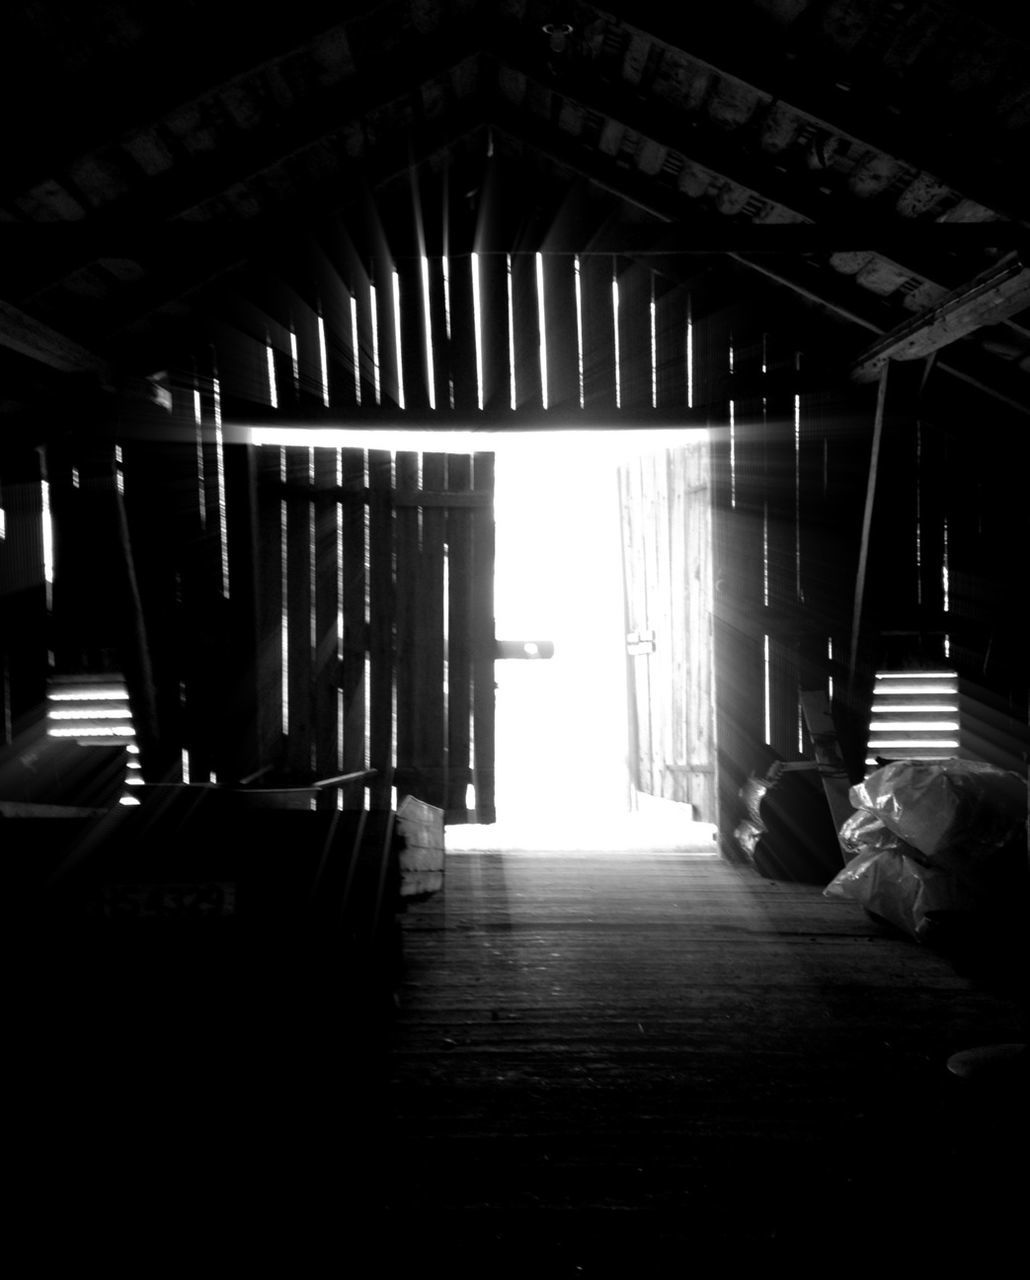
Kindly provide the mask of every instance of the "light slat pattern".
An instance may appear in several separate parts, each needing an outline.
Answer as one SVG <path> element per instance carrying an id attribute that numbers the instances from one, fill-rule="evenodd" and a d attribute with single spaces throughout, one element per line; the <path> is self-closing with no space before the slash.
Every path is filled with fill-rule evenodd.
<path id="1" fill-rule="evenodd" d="M 702 280 L 653 282 L 631 261 L 597 253 L 543 252 L 546 351 L 543 363 L 535 250 L 479 254 L 484 420 L 503 424 L 514 397 L 513 426 L 535 425 L 547 366 L 549 411 L 583 424 L 707 426 L 711 433 L 719 826 L 734 829 L 739 786 L 771 750 L 790 760 L 807 752 L 796 703 L 799 686 L 830 689 L 851 764 L 863 762 L 873 672 L 899 659 L 945 660 L 973 676 L 978 754 L 992 745 L 995 715 L 1025 721 L 1025 644 L 1000 575 L 1026 507 L 1012 491 L 1021 470 L 989 466 L 990 448 L 968 456 L 952 424 L 897 420 L 883 448 L 855 688 L 833 655 L 846 656 L 871 418 L 868 406 L 828 394 L 817 355 L 820 340 L 773 296 L 742 306 Z M 371 749 L 353 736 L 362 715 L 376 725 L 378 769 L 392 769 L 393 693 L 359 691 L 361 658 L 374 638 L 383 661 L 394 629 L 396 600 L 364 539 L 388 517 L 365 512 L 363 490 L 380 482 L 348 474 L 346 498 L 327 495 L 331 464 L 320 467 L 314 516 L 306 493 L 278 493 L 274 458 L 237 441 L 239 422 L 357 424 L 385 419 L 432 427 L 423 313 L 432 317 L 434 387 L 440 422 L 478 419 L 477 345 L 470 253 L 395 258 L 385 237 L 372 255 L 342 228 L 286 248 L 274 272 L 246 277 L 235 291 L 213 301 L 205 341 L 168 376 L 172 413 L 139 407 L 146 429 L 124 441 L 124 498 L 154 680 L 159 739 L 143 757 L 152 776 L 171 777 L 184 750 L 194 779 L 242 777 L 283 757 L 283 682 L 290 767 L 321 770 L 334 754 L 365 768 Z M 48 611 L 38 563 L 36 590 L 19 598 L 5 644 L 6 687 L 38 690 L 48 659 Z M 345 605 L 344 677 L 334 628 L 336 555 L 328 546 L 339 514 L 344 581 L 368 596 L 367 617 Z M 69 477 L 84 459 L 47 448 L 56 521 L 68 527 L 82 503 Z M 0 560 L 5 584 L 25 575 L 12 549 L 25 534 L 23 493 L 4 484 L 8 531 Z M 287 563 L 250 559 L 252 547 L 272 548 L 285 499 Z M 66 595 L 75 534 L 60 536 L 57 596 Z M 486 720 L 478 730 L 479 768 L 489 793 Z M 623 409 L 617 412 L 613 275 L 618 283 L 618 380 Z M 478 714 L 485 716 L 490 679 L 482 665 Z M 290 476 L 310 488 L 302 449 Z M 57 630 L 58 649 L 73 655 L 78 643 Z M 466 767 L 457 738 L 449 769 Z M 450 591 L 463 591 L 449 565 Z"/>
<path id="2" fill-rule="evenodd" d="M 951 671 L 939 672 L 878 673 L 873 688 L 872 711 L 867 748 L 866 766 L 874 766 L 878 756 L 890 759 L 945 759 L 960 754 L 959 687 L 957 672 Z"/>

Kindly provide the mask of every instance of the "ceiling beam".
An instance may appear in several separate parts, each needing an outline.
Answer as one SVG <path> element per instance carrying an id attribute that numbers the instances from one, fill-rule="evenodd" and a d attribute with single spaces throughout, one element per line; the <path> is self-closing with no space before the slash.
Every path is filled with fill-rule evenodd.
<path id="1" fill-rule="evenodd" d="M 389 57 L 382 56 L 382 40 L 367 36 L 366 25 L 390 19 L 376 14 L 383 4 L 343 5 L 331 0 L 293 0 L 270 22 L 238 21 L 191 22 L 189 11 L 150 5 L 121 25 L 116 53 L 105 17 L 90 31 L 91 14 L 83 14 L 82 41 L 73 51 L 54 42 L 61 26 L 45 16 L 30 19 L 40 30 L 27 32 L 7 68 L 7 89 L 12 101 L 21 101 L 30 127 L 11 131 L 5 150 L 5 189 L 12 194 L 59 175 L 55 172 L 82 157 L 164 124 L 169 116 L 192 109 L 226 108 L 219 95 L 252 94 L 258 103 L 277 91 L 292 97 L 299 68 L 342 76 L 327 96 L 347 87 L 359 63 L 366 63 L 363 83 L 423 55 L 427 46 L 450 42 L 456 51 L 462 49 L 478 19 L 463 14 L 460 22 L 441 22 L 433 34 L 394 21 Z"/>
<path id="2" fill-rule="evenodd" d="M 133 256 L 131 250 L 184 215 L 215 202 L 228 191 L 239 191 L 287 163 L 303 165 L 305 154 L 325 142 L 342 157 L 341 170 L 354 162 L 337 136 L 350 125 L 364 129 L 364 120 L 398 101 L 417 97 L 421 86 L 443 80 L 457 66 L 476 55 L 479 43 L 473 26 L 447 38 L 437 37 L 420 44 L 419 56 L 351 77 L 344 85 L 300 101 L 259 130 L 235 130 L 231 140 L 207 154 L 198 154 L 162 173 L 140 180 L 128 193 L 82 223 L 4 224 L 4 236 L 12 243 L 38 247 L 35 259 L 11 260 L 6 271 L 19 276 L 18 295 L 23 298 L 102 256 Z M 439 133 L 451 132 L 451 125 L 422 118 L 410 127 L 416 133 L 435 128 Z M 463 100 L 450 109 L 464 120 L 470 103 Z M 184 239 L 193 234 L 184 224 L 170 233 Z M 193 223 L 198 235 L 214 219 Z M 406 135 L 397 144 L 406 146 Z"/>
<path id="3" fill-rule="evenodd" d="M 539 130 L 524 113 L 509 111 L 495 114 L 494 127 L 549 157 L 555 162 L 668 224 L 682 224 L 684 238 L 692 236 L 695 225 L 702 237 L 717 215 L 703 216 L 673 189 L 661 193 L 654 184 L 632 176 L 613 162 L 601 165 L 593 154 L 571 140 L 557 140 L 552 132 Z M 812 270 L 805 262 L 774 262 L 768 257 L 729 252 L 728 256 L 821 309 L 869 333 L 884 335 L 891 327 L 888 309 L 882 301 L 862 290 L 843 274 Z M 1025 378 L 1011 372 L 1001 361 L 988 357 L 971 359 L 968 353 L 953 352 L 935 366 L 1022 414 L 1030 414 Z"/>
<path id="4" fill-rule="evenodd" d="M 1000 323 L 1030 306 L 1030 270 L 1024 265 L 1025 259 L 1017 254 L 1011 256 L 888 333 L 866 351 L 853 368 L 852 377 L 859 382 L 873 382 L 891 360 L 915 360 L 924 358 L 982 327 Z"/>
<path id="5" fill-rule="evenodd" d="M 936 360 L 934 367 L 937 371 L 950 375 L 1024 416 L 1030 415 L 1030 389 L 1027 378 L 1001 361 L 980 353 L 952 351 L 946 358 Z M 799 277 L 796 268 L 789 269 L 780 264 L 729 254 L 750 269 L 761 273 L 768 279 L 788 289 L 831 314 L 873 333 L 883 334 L 888 331 L 882 322 L 873 319 L 863 310 L 836 296 L 830 297 L 828 291 L 818 290 Z"/>
<path id="6" fill-rule="evenodd" d="M 715 73 L 739 82 L 770 100 L 781 101 L 826 128 L 927 171 L 962 194 L 1014 219 L 1028 216 L 1028 200 L 994 156 L 974 147 L 957 147 L 949 131 L 940 126 L 941 97 L 930 97 L 921 116 L 885 98 L 879 67 L 860 70 L 854 59 L 833 58 L 819 28 L 821 6 L 784 26 L 756 11 L 754 4 L 731 0 L 708 7 L 670 5 L 664 0 L 634 0 L 631 26 L 659 45 L 667 45 Z M 581 29 L 592 20 L 607 25 L 613 21 L 605 10 L 582 6 Z M 982 128 L 997 128 L 989 103 L 984 111 Z M 961 121 L 975 140 L 976 126 L 965 117 Z"/>
<path id="7" fill-rule="evenodd" d="M 103 372 L 106 368 L 105 360 L 76 342 L 0 299 L 0 345 L 32 360 L 64 373 Z"/>
<path id="8" fill-rule="evenodd" d="M 303 192 L 297 206 L 272 207 L 243 223 L 171 224 L 153 230 L 146 257 L 154 266 L 139 284 L 125 287 L 117 301 L 98 316 L 97 324 L 104 334 L 104 350 L 117 348 L 134 365 L 145 366 L 160 357 L 146 331 L 152 322 L 164 319 L 161 313 L 213 287 L 232 272 L 256 261 L 275 263 L 287 247 L 313 233 L 330 218 L 345 215 L 368 189 L 377 190 L 410 175 L 410 170 L 447 154 L 485 129 L 480 112 L 462 111 L 450 117 L 447 132 L 427 127 L 377 148 L 360 167 L 346 165 L 321 188 Z M 162 340 L 167 337 L 166 329 L 193 323 L 188 314 L 177 322 L 172 316 L 162 330 Z"/>
<path id="9" fill-rule="evenodd" d="M 893 260 L 900 270 L 947 288 L 957 285 L 982 263 L 955 261 L 954 254 L 1030 244 L 1030 226 L 1002 219 L 989 222 L 955 223 L 926 222 L 901 216 L 877 201 L 855 195 L 833 173 L 809 171 L 806 165 L 765 152 L 742 137 L 735 142 L 702 115 L 680 111 L 666 102 L 655 103 L 573 65 L 551 84 L 541 75 L 536 63 L 514 47 L 491 51 L 498 67 L 515 68 L 542 94 L 551 97 L 551 127 L 558 131 L 559 107 L 569 104 L 585 114 L 601 115 L 665 150 L 666 155 L 710 173 L 716 181 L 720 178 L 774 206 L 778 216 L 800 220 L 776 224 L 736 224 L 725 218 L 727 237 L 741 237 L 741 244 L 712 245 L 712 251 L 748 248 L 747 236 L 751 234 L 755 252 L 795 251 L 873 251 Z"/>

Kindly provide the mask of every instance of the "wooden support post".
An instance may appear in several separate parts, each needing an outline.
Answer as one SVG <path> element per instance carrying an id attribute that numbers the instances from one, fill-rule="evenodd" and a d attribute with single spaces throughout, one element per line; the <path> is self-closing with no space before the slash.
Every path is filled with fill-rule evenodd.
<path id="1" fill-rule="evenodd" d="M 853 608 L 849 665 L 849 702 L 853 694 L 855 685 L 865 581 L 881 444 L 889 364 L 884 364 L 880 373 L 869 468 Z"/>
<path id="2" fill-rule="evenodd" d="M 802 691 L 799 696 L 808 731 L 833 822 L 839 838 L 841 827 L 854 811 L 848 795 L 850 783 L 838 742 L 827 695 L 821 691 Z"/>

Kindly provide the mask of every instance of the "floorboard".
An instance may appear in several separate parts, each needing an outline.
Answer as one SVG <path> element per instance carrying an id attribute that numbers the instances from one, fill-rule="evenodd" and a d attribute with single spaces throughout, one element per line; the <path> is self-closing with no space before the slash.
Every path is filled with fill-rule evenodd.
<path id="1" fill-rule="evenodd" d="M 882 929 L 853 904 L 824 897 L 818 887 L 769 881 L 720 859 L 664 854 L 449 854 L 444 893 L 409 912 L 404 920 L 405 970 L 390 1067 L 390 1127 L 382 1208 L 392 1221 L 430 1234 L 446 1224 L 450 1238 L 501 1257 L 566 1259 L 570 1274 L 607 1265 L 620 1249 L 640 1260 L 669 1242 L 793 1247 L 891 1238 L 908 1230 L 926 1255 L 944 1229 L 955 1245 L 954 1221 L 941 1222 L 942 1204 L 960 1209 L 972 1241 L 980 1241 L 984 1212 L 1005 1227 L 1012 1161 L 1026 1158 L 1016 1136 L 1015 1102 L 989 1107 L 947 1072 L 948 1056 L 976 1044 L 1018 1040 L 1022 1033 L 1012 1002 L 968 981 L 940 956 Z"/>
<path id="2" fill-rule="evenodd" d="M 161 1035 L 139 1044 L 129 1026 L 102 1058 L 96 1039 L 56 1037 L 30 1119 L 41 1174 L 32 1199 L 42 1222 L 33 1237 L 41 1270 L 65 1257 L 102 1259 L 106 1274 L 146 1274 L 158 1258 L 232 1274 L 256 1266 L 285 1275 L 416 1275 L 428 1268 L 454 1275 L 677 1275 L 698 1264 L 777 1258 L 796 1271 L 807 1256 L 822 1275 L 829 1261 L 951 1266 L 964 1250 L 981 1267 L 1004 1266 L 1026 1218 L 1026 1089 L 958 1082 L 946 1065 L 956 1051 L 1025 1036 L 1013 999 L 968 978 L 935 952 L 882 929 L 855 904 L 825 898 L 818 887 L 769 881 L 718 857 L 639 852 L 447 854 L 444 891 L 402 913 L 404 965 L 386 1036 L 328 1015 L 315 1036 L 300 1036 L 269 1007 L 234 1052 L 176 1010 Z"/>

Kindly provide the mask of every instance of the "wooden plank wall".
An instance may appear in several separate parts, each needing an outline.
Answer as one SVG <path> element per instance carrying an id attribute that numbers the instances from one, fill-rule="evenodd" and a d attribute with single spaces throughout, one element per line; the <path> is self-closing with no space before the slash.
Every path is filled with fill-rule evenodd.
<path id="1" fill-rule="evenodd" d="M 725 838 L 742 815 L 737 792 L 750 771 L 764 772 L 772 754 L 789 761 L 814 758 L 797 700 L 801 688 L 827 691 L 853 780 L 862 776 L 872 677 L 876 670 L 938 665 L 956 670 L 972 689 L 988 736 L 1007 737 L 1006 767 L 1026 767 L 1026 744 L 1030 651 L 1027 624 L 1015 616 L 1026 591 L 1005 569 L 1005 548 L 1030 542 L 1027 506 L 1014 493 L 1026 468 L 1027 434 L 1005 418 L 989 419 L 952 379 L 907 365 L 891 369 L 854 669 L 850 665 L 858 562 L 875 412 L 875 393 L 826 379 L 822 366 L 833 359 L 832 344 L 790 322 L 789 311 L 715 308 L 695 319 L 695 359 L 703 397 L 716 430 L 712 450 L 717 730 L 721 790 L 719 824 Z M 725 408 L 720 403 L 717 374 L 729 368 L 731 351 Z M 978 412 L 975 449 L 967 425 Z"/>
<path id="2" fill-rule="evenodd" d="M 626 613 L 631 781 L 640 792 L 694 805 L 696 820 L 716 821 L 715 737 L 712 650 L 712 573 L 708 443 L 701 440 L 695 445 L 649 452 L 619 467 Z"/>
<path id="3" fill-rule="evenodd" d="M 5 451 L 3 471 L 0 475 L 0 507 L 3 513 L 4 536 L 0 541 L 0 602 L 0 746 L 13 747 L 40 724 L 48 669 L 49 615 L 45 578 L 42 522 L 44 458 L 34 447 Z"/>
<path id="4" fill-rule="evenodd" d="M 384 249 L 359 250 L 339 227 L 212 298 L 188 357 L 169 364 L 170 407 L 119 401 L 107 409 L 121 436 L 124 501 L 152 671 L 160 745 L 147 762 L 150 777 L 233 780 L 257 774 L 292 782 L 373 767 L 372 804 L 385 805 L 403 788 L 447 810 L 448 821 L 493 817 L 493 456 L 365 448 L 255 447 L 234 434 L 237 424 L 426 422 L 482 419 L 492 427 L 510 407 L 512 381 L 519 410 L 542 409 L 538 276 L 534 253 L 482 254 L 477 290 L 471 254 L 398 259 L 397 291 Z M 707 428 L 711 507 L 689 501 L 690 489 L 705 482 L 700 453 L 641 463 L 626 487 L 636 505 L 630 545 L 646 581 L 675 603 L 662 652 L 637 690 L 639 773 L 656 795 L 689 796 L 731 831 L 738 787 L 771 750 L 791 760 L 808 751 L 797 703 L 798 685 L 833 688 L 835 713 L 858 735 L 870 673 L 883 661 L 949 659 L 1001 713 L 1026 720 L 1030 644 L 1011 565 L 1030 540 L 1023 489 L 1028 437 L 933 371 L 892 369 L 855 682 L 846 686 L 855 582 L 875 396 L 838 376 L 812 320 L 773 297 L 736 305 L 715 275 L 680 283 L 608 254 L 557 253 L 543 258 L 548 406 L 584 425 L 678 421 Z M 53 646 L 42 571 L 38 453 L 5 445 L 3 460 L 3 735 L 12 744 L 25 717 L 38 719 Z M 684 589 L 711 518 L 713 616 L 703 617 L 700 594 Z M 715 655 L 714 692 L 707 692 L 690 643 L 709 629 Z M 719 802 L 712 795 L 701 745 L 717 754 Z M 346 805 L 363 802 L 362 788 L 346 788 Z M 716 709 L 714 733 L 704 729 L 706 704 Z"/>
<path id="5" fill-rule="evenodd" d="M 422 329 L 423 294 L 411 271 L 399 275 L 399 311 L 392 289 L 339 286 L 330 307 L 312 282 L 327 275 L 324 258 L 307 275 L 293 263 L 290 288 L 258 279 L 226 299 L 209 324 L 203 356 L 176 388 L 168 426 L 188 472 L 174 502 L 183 568 L 156 587 L 150 613 L 168 612 L 185 648 L 160 674 L 179 716 L 163 718 L 192 780 L 232 781 L 257 775 L 264 784 L 295 784 L 371 768 L 367 802 L 383 808 L 407 792 L 446 810 L 448 821 L 493 819 L 493 455 L 245 444 L 233 432 L 239 422 L 345 421 L 365 408 L 428 410 L 430 366 Z M 478 405 L 476 367 L 463 358 L 474 337 L 470 305 L 459 307 L 448 347 L 445 330 L 455 299 L 472 302 L 469 261 L 452 273 L 446 300 L 441 262 L 430 264 L 430 305 L 439 340 L 435 347 L 432 391 L 449 409 Z M 154 452 L 134 441 L 127 478 L 129 492 L 139 495 L 155 483 Z M 146 502 L 133 502 L 131 521 L 149 568 L 162 545 Z M 341 793 L 346 806 L 363 803 L 363 786 L 351 783 Z M 399 330 L 406 356 L 396 354 Z"/>

